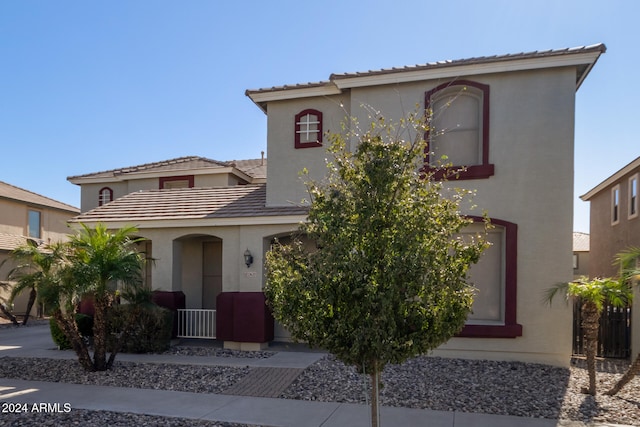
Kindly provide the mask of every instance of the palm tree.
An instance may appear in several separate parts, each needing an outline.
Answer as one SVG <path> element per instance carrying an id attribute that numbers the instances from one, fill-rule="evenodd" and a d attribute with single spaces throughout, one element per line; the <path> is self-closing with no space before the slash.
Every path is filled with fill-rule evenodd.
<path id="1" fill-rule="evenodd" d="M 131 234 L 137 231 L 134 227 L 126 227 L 112 232 L 100 223 L 94 229 L 82 224 L 78 233 L 72 236 L 68 244 L 69 248 L 68 263 L 63 280 L 64 284 L 58 297 L 66 300 L 68 306 L 79 298 L 88 297 L 93 299 L 95 312 L 94 317 L 94 346 L 93 361 L 89 358 L 86 346 L 82 346 L 74 329 L 75 322 L 73 317 L 63 315 L 61 306 L 54 312 L 54 316 L 64 330 L 75 335 L 71 342 L 76 341 L 80 348 L 76 350 L 81 364 L 89 371 L 103 371 L 109 369 L 113 364 L 119 345 L 111 349 L 109 360 L 106 359 L 108 330 L 107 319 L 115 298 L 116 284 L 120 283 L 126 293 L 134 294 L 142 288 L 142 276 L 145 259 L 143 254 L 137 251 L 135 245 L 140 239 L 131 238 Z"/>
<path id="2" fill-rule="evenodd" d="M 18 247 L 10 253 L 11 259 L 15 261 L 17 265 L 9 271 L 7 278 L 11 281 L 15 281 L 15 285 L 10 293 L 9 304 L 22 292 L 29 289 L 29 297 L 22 325 L 26 325 L 29 319 L 32 308 L 37 298 L 38 290 L 39 286 L 47 286 L 57 280 L 56 271 L 63 249 L 62 244 L 54 244 L 45 246 L 41 246 L 33 240 L 28 239 L 26 244 Z"/>
<path id="3" fill-rule="evenodd" d="M 616 258 L 616 264 L 620 265 L 621 273 L 621 279 L 629 285 L 633 285 L 637 283 L 640 278 L 640 266 L 638 262 L 640 259 L 640 248 L 635 247 L 619 253 Z M 608 395 L 615 395 L 640 372 L 640 352 L 638 354 L 633 362 L 625 373 L 612 388 L 605 393 Z"/>
<path id="4" fill-rule="evenodd" d="M 597 347 L 598 331 L 601 314 L 606 301 L 617 307 L 625 307 L 631 299 L 632 293 L 630 288 L 625 281 L 608 278 L 598 278 L 590 280 L 584 278 L 575 281 L 559 284 L 549 289 L 545 298 L 549 305 L 558 293 L 564 294 L 567 299 L 577 299 L 581 304 L 582 321 L 581 325 L 583 332 L 589 382 L 589 386 L 582 389 L 584 394 L 596 395 L 596 377 L 595 360 Z"/>

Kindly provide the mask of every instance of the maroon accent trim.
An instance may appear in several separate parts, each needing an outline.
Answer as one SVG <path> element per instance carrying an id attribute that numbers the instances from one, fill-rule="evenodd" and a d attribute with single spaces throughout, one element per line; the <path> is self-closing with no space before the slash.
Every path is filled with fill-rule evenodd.
<path id="1" fill-rule="evenodd" d="M 517 323 L 517 224 L 498 219 L 490 218 L 491 223 L 504 227 L 505 231 L 505 314 L 504 325 L 466 325 L 456 337 L 494 338 L 514 338 L 522 335 L 523 326 Z M 472 216 L 467 216 L 475 222 L 480 222 L 484 221 L 484 217 Z"/>
<path id="2" fill-rule="evenodd" d="M 482 91 L 482 164 L 466 166 L 465 170 L 455 171 L 461 169 L 463 165 L 456 165 L 451 168 L 443 169 L 430 167 L 430 158 L 428 146 L 425 152 L 425 169 L 432 174 L 433 178 L 439 180 L 454 175 L 456 179 L 460 180 L 488 178 L 494 174 L 494 165 L 489 163 L 489 136 L 490 114 L 490 86 L 484 84 L 468 80 L 457 80 L 444 83 L 430 90 L 425 93 L 425 112 L 428 112 L 431 106 L 431 99 L 434 94 L 444 89 L 456 86 L 470 86 Z M 425 139 L 428 143 L 430 135 L 430 130 L 425 131 Z"/>
<path id="3" fill-rule="evenodd" d="M 113 201 L 113 190 L 108 187 L 104 187 L 99 190 L 98 197 L 98 206 L 102 206 L 105 202 L 105 201 L 102 196 L 102 194 L 106 189 L 109 193 L 109 199 L 106 203 Z"/>
<path id="4" fill-rule="evenodd" d="M 428 171 L 432 172 L 431 177 L 436 180 L 441 180 L 445 179 L 452 180 L 485 179 L 494 175 L 494 164 L 488 164 L 486 165 L 479 165 L 469 166 L 464 169 L 459 171 L 457 167 L 447 168 L 428 168 Z"/>
<path id="5" fill-rule="evenodd" d="M 167 182 L 186 180 L 188 181 L 188 187 L 193 189 L 194 185 L 194 175 L 182 175 L 182 176 L 160 177 L 159 180 L 159 187 L 160 189 L 164 189 L 164 184 Z"/>
<path id="6" fill-rule="evenodd" d="M 294 119 L 294 129 L 295 141 L 294 145 L 296 149 L 305 148 L 318 147 L 322 146 L 323 127 L 323 123 L 322 112 L 314 109 L 306 109 L 297 114 Z M 311 114 L 316 116 L 319 122 L 318 127 L 318 138 L 316 142 L 306 142 L 304 143 L 300 141 L 300 134 L 297 132 L 300 130 L 300 126 L 298 124 L 302 116 L 308 115 L 306 114 Z"/>

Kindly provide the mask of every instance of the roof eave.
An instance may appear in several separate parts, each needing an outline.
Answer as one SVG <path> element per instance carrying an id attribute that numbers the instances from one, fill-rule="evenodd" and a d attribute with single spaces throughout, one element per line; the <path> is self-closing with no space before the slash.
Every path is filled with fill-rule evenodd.
<path id="1" fill-rule="evenodd" d="M 289 88 L 287 87 L 267 89 L 249 90 L 245 91 L 245 95 L 249 97 L 266 115 L 267 111 L 267 102 L 310 97 L 338 95 L 343 92 L 332 82 L 327 82 L 320 85 L 313 85 L 306 87 L 303 85 Z"/>
<path id="2" fill-rule="evenodd" d="M 580 197 L 581 200 L 585 201 L 589 201 L 592 197 L 600 192 L 617 181 L 621 178 L 629 173 L 635 169 L 640 167 L 640 157 L 638 157 L 607 178 L 599 184 Z"/>
<path id="3" fill-rule="evenodd" d="M 99 220 L 84 219 L 80 220 L 76 219 L 69 220 L 70 227 L 74 228 L 78 228 L 81 223 L 87 225 L 100 223 L 111 229 L 115 229 L 120 228 L 124 225 L 134 225 L 138 230 L 149 229 L 184 228 L 222 226 L 278 225 L 288 224 L 293 225 L 306 221 L 307 215 L 296 214 L 294 215 L 271 215 L 263 216 L 204 218 L 166 219 L 156 219 L 131 221 L 131 219 L 124 219 L 120 220 L 108 219 Z"/>
<path id="4" fill-rule="evenodd" d="M 428 68 L 413 71 L 401 70 L 362 76 L 333 76 L 332 80 L 339 89 L 344 89 L 360 87 L 413 82 L 418 81 L 460 77 L 474 75 L 489 74 L 551 68 L 586 65 L 587 67 L 580 77 L 578 75 L 576 91 L 601 54 L 602 50 L 590 51 L 590 52 L 566 54 L 547 57 L 539 57 L 504 59 L 497 61 L 478 62 L 465 64 L 450 64 L 438 65 Z"/>
<path id="5" fill-rule="evenodd" d="M 231 166 L 218 166 L 216 167 L 192 168 L 183 168 L 158 171 L 159 170 L 151 171 L 127 172 L 109 176 L 93 177 L 89 176 L 79 177 L 68 177 L 67 180 L 72 183 L 77 185 L 88 184 L 116 182 L 120 182 L 134 179 L 157 178 L 170 176 L 187 175 L 228 174 L 233 174 L 249 182 L 253 179 L 247 174 L 235 167 Z"/>

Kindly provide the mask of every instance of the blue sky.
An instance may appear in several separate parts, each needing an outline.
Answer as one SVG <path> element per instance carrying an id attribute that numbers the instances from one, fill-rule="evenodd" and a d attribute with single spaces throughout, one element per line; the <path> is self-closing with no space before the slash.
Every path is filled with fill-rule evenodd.
<path id="1" fill-rule="evenodd" d="M 244 90 L 327 79 L 331 73 L 360 71 L 436 61 L 606 43 L 608 48 L 576 95 L 574 231 L 588 231 L 588 204 L 577 197 L 640 155 L 640 145 L 633 124 L 640 120 L 640 112 L 631 85 L 640 67 L 638 18 L 640 7 L 639 1 L 551 0 L 500 0 L 435 2 L 422 0 L 388 2 L 336 0 L 317 2 L 281 1 L 264 2 L 196 0 L 174 1 L 149 0 L 43 1 L 0 1 L 0 180 L 76 206 L 81 202 L 79 188 L 65 180 L 69 176 L 195 154 L 219 160 L 258 158 L 266 146 L 266 116 L 244 95 Z"/>

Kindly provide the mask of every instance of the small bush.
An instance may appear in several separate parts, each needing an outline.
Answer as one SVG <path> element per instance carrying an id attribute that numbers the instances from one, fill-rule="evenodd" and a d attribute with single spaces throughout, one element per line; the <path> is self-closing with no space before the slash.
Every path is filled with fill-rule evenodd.
<path id="1" fill-rule="evenodd" d="M 130 334 L 126 340 L 122 345 L 121 352 L 128 353 L 146 353 L 161 352 L 169 349 L 172 331 L 173 315 L 171 311 L 153 304 L 147 304 L 140 306 L 136 306 L 125 304 L 123 305 L 114 306 L 109 316 L 109 328 L 111 332 L 109 340 L 109 348 L 113 348 L 118 338 L 124 329 L 125 326 L 133 314 L 133 310 L 140 310 L 139 316 L 133 325 Z"/>
<path id="2" fill-rule="evenodd" d="M 51 335 L 54 342 L 58 347 L 61 350 L 71 349 L 72 347 L 70 342 L 53 317 L 49 319 Z M 93 336 L 93 317 L 84 314 L 78 313 L 74 316 L 80 333 L 83 337 L 89 337 Z"/>
<path id="3" fill-rule="evenodd" d="M 49 322 L 50 326 L 51 335 L 54 342 L 60 350 L 64 350 L 72 348 L 70 343 L 66 336 L 54 318 L 50 318 Z"/>

